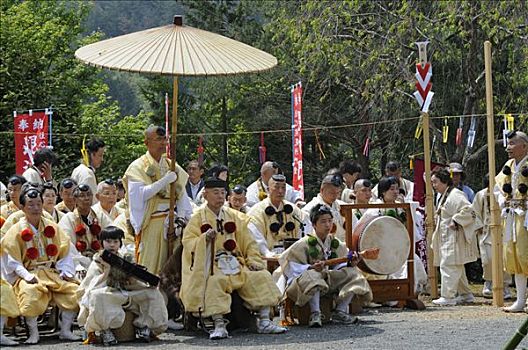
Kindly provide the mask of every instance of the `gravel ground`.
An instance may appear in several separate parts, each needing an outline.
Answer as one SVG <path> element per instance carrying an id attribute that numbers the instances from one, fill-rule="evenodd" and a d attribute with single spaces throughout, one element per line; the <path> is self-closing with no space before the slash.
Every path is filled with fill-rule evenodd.
<path id="1" fill-rule="evenodd" d="M 120 344 L 119 349 L 135 349 L 139 348 L 158 349 L 231 349 L 235 348 L 254 349 L 372 349 L 388 349 L 392 350 L 405 349 L 501 349 L 528 315 L 526 314 L 507 314 L 491 306 L 491 300 L 477 298 L 476 304 L 451 307 L 441 307 L 433 306 L 427 297 L 426 302 L 427 309 L 423 311 L 403 310 L 385 307 L 377 309 L 370 309 L 359 316 L 361 320 L 359 325 L 344 326 L 335 324 L 325 324 L 322 329 L 312 329 L 300 326 L 292 327 L 288 333 L 281 335 L 262 335 L 239 331 L 233 332 L 231 338 L 213 342 L 208 339 L 205 333 L 170 332 L 160 336 L 161 340 L 149 344 L 135 343 Z M 37 349 L 88 349 L 79 343 L 59 342 L 56 336 L 47 336 L 36 346 L 30 347 Z M 525 338 L 518 348 L 528 348 L 528 338 Z"/>

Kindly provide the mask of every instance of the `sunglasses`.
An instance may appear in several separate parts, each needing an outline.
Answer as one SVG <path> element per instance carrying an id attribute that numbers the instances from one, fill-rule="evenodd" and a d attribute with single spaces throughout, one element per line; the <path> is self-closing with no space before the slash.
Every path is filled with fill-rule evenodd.
<path id="1" fill-rule="evenodd" d="M 109 179 L 105 179 L 104 182 L 106 184 L 112 186 L 116 185 L 117 183 L 114 179 L 108 178 Z"/>

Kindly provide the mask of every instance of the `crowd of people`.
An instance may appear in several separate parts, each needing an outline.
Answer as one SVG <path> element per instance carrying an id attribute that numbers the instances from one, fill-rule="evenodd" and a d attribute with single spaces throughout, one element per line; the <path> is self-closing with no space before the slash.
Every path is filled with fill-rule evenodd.
<path id="1" fill-rule="evenodd" d="M 71 177 L 58 181 L 52 175 L 59 159 L 48 147 L 37 151 L 33 158 L 33 165 L 22 174 L 11 176 L 2 192 L 0 217 L 1 242 L 0 345 L 17 345 L 3 333 L 7 319 L 22 316 L 30 332 L 26 344 L 39 343 L 38 318 L 52 306 L 60 310 L 61 324 L 60 339 L 75 341 L 81 339 L 71 330 L 75 320 L 84 331 L 84 340 L 89 343 L 99 338 L 104 345 L 117 345 L 116 333 L 130 318 L 137 339 L 148 342 L 169 328 L 179 328 L 170 302 L 176 300 L 181 312 L 211 324 L 209 337 L 216 340 L 228 337 L 226 315 L 230 314 L 235 292 L 247 311 L 256 316 L 256 332 L 266 334 L 287 333 L 287 327 L 272 321 L 275 308 L 285 320 L 287 299 L 296 307 L 309 309 L 309 327 L 321 327 L 323 319 L 320 302 L 324 296 L 333 300 L 332 321 L 347 324 L 357 323 L 358 319 L 348 312 L 352 301 L 367 307 L 377 306 L 368 281 L 372 279 L 398 279 L 407 277 L 407 264 L 388 274 L 372 274 L 357 268 L 362 259 L 376 259 L 367 253 L 347 249 L 345 223 L 341 210 L 343 204 L 384 204 L 379 208 L 354 208 L 351 227 L 362 227 L 373 219 L 387 217 L 413 227 L 412 249 L 425 240 L 423 210 L 414 199 L 414 183 L 402 177 L 400 164 L 395 161 L 388 162 L 383 176 L 375 186 L 363 174 L 361 166 L 352 160 L 345 160 L 321 176 L 319 193 L 309 202 L 289 184 L 278 163 L 266 161 L 261 166 L 259 179 L 247 186 L 240 184 L 228 186 L 229 168 L 220 164 L 207 171 L 198 160 L 190 161 L 184 169 L 177 164 L 173 171 L 166 155 L 166 136 L 163 127 L 151 126 L 145 132 L 146 153 L 131 163 L 118 181 L 97 179 L 97 171 L 104 163 L 105 143 L 97 138 L 89 141 L 81 164 L 73 170 Z M 464 183 L 465 173 L 460 163 L 434 169 L 430 180 L 435 191 L 435 229 L 430 243 L 434 254 L 434 268 L 439 267 L 441 282 L 440 298 L 431 301 L 437 305 L 455 305 L 474 302 L 463 265 L 481 258 L 485 281 L 482 293 L 486 298 L 492 296 L 491 269 L 490 200 L 495 197 L 501 208 L 504 245 L 504 298 L 513 297 L 509 287 L 513 275 L 517 292 L 515 302 L 503 310 L 510 312 L 525 312 L 528 269 L 527 195 L 528 181 L 528 136 L 518 130 L 509 134 L 507 152 L 510 159 L 497 175 L 495 189 L 484 188 L 476 193 Z M 414 261 L 415 294 L 429 289 L 423 251 L 416 250 Z M 146 281 L 143 274 L 110 263 L 109 254 L 162 279 L 161 285 Z M 401 208 L 389 206 L 400 203 L 411 203 L 411 217 Z M 174 222 L 169 224 L 171 193 L 175 202 Z"/>

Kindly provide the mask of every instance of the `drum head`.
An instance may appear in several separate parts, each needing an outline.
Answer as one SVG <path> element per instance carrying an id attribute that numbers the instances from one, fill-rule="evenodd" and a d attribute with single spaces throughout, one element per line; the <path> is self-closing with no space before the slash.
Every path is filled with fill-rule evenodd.
<path id="1" fill-rule="evenodd" d="M 402 268 L 408 258 L 410 247 L 410 242 L 409 235 L 405 226 L 398 220 L 392 217 L 386 216 L 382 216 L 374 219 L 365 226 L 361 234 L 359 242 L 359 251 L 371 248 L 380 248 L 379 258 L 375 260 L 363 260 L 364 264 L 375 273 L 384 275 L 396 272 Z"/>

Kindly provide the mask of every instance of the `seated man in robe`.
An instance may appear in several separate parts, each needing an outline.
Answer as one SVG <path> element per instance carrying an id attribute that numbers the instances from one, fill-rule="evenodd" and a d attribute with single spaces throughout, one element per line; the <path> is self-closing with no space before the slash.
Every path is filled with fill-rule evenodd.
<path id="1" fill-rule="evenodd" d="M 330 234 L 333 223 L 333 214 L 331 209 L 323 204 L 317 204 L 311 209 L 310 216 L 314 231 L 295 243 L 280 256 L 279 262 L 287 281 L 286 295 L 300 307 L 309 302 L 311 313 L 309 323 L 309 327 L 321 327 L 322 323 L 319 303 L 321 295 L 336 294 L 336 308 L 332 315 L 332 320 L 341 323 L 357 323 L 357 318 L 349 315 L 348 309 L 353 297 L 356 296 L 360 302 L 367 303 L 372 300 L 372 293 L 369 285 L 362 273 L 354 266 L 360 261 L 356 255 L 349 263 L 343 263 L 332 266 L 326 266 L 325 261 L 329 259 L 347 256 L 348 250 L 345 244 Z"/>
<path id="2" fill-rule="evenodd" d="M 326 175 L 323 179 L 320 186 L 320 193 L 309 202 L 302 210 L 308 217 L 310 215 L 310 211 L 318 204 L 324 204 L 332 211 L 333 221 L 333 225 L 331 230 L 331 234 L 342 241 L 346 241 L 346 233 L 344 225 L 344 219 L 341 214 L 341 206 L 338 199 L 343 185 L 343 178 L 338 174 L 333 175 Z M 352 224 L 354 228 L 358 219 L 353 215 Z"/>
<path id="3" fill-rule="evenodd" d="M 73 212 L 68 213 L 60 220 L 59 225 L 70 238 L 74 248 L 74 260 L 76 264 L 82 266 L 86 270 L 91 262 L 92 255 L 103 248 L 99 239 L 99 235 L 102 229 L 113 224 L 106 216 L 101 216 L 100 221 L 92 208 L 93 195 L 89 186 L 85 184 L 80 184 L 75 189 L 73 193 L 76 200 L 76 207 Z"/>
<path id="4" fill-rule="evenodd" d="M 62 319 L 60 339 L 73 340 L 80 340 L 71 331 L 71 327 L 78 310 L 75 294 L 78 285 L 69 281 L 73 278 L 75 271 L 74 265 L 70 250 L 70 239 L 54 222 L 43 217 L 42 212 L 43 201 L 41 192 L 34 188 L 30 188 L 21 194 L 20 201 L 25 217 L 10 228 L 1 242 L 1 248 L 4 254 L 6 263 L 3 268 L 8 282 L 12 284 L 17 300 L 20 315 L 25 317 L 29 330 L 29 337 L 25 344 L 36 344 L 39 340 L 37 317 L 43 314 L 51 301 L 62 310 Z"/>
<path id="5" fill-rule="evenodd" d="M 110 179 L 105 180 L 100 182 L 97 186 L 97 192 L 95 196 L 97 198 L 98 202 L 92 206 L 93 211 L 95 212 L 99 221 L 102 221 L 102 217 L 105 216 L 110 220 L 108 221 L 113 221 L 124 211 L 116 207 L 117 199 L 117 187 L 116 182 Z"/>
<path id="6" fill-rule="evenodd" d="M 312 230 L 308 216 L 304 213 L 294 204 L 284 199 L 287 191 L 287 185 L 285 176 L 280 174 L 275 174 L 269 180 L 269 196 L 252 207 L 248 213 L 251 218 L 251 222 L 248 227 L 258 245 L 260 253 L 265 257 L 271 257 L 278 254 L 272 252 L 276 246 L 282 246 L 285 239 L 296 238 L 300 238 Z"/>
<path id="7" fill-rule="evenodd" d="M 244 214 L 224 206 L 226 189 L 226 182 L 212 177 L 205 182 L 204 196 L 206 203 L 195 211 L 183 233 L 182 283 L 180 295 L 186 311 L 204 317 L 212 317 L 215 329 L 210 333 L 210 339 L 219 339 L 229 337 L 223 316 L 231 312 L 231 293 L 236 290 L 247 308 L 258 313 L 257 332 L 266 334 L 286 332 L 285 328 L 275 325 L 270 319 L 270 309 L 279 302 L 280 294 L 258 251 L 258 247 L 247 228 L 249 218 Z"/>

